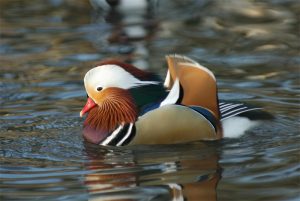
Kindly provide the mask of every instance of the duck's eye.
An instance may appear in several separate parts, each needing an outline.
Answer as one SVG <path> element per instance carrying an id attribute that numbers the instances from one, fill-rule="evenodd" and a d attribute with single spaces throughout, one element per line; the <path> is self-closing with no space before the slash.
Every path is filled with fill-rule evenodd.
<path id="1" fill-rule="evenodd" d="M 104 88 L 101 87 L 97 87 L 97 91 L 100 91 Z"/>

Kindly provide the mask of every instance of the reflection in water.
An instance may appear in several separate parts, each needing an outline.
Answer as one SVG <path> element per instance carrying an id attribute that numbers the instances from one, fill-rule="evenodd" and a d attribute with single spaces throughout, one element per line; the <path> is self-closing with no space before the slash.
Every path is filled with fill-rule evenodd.
<path id="1" fill-rule="evenodd" d="M 108 36 L 103 38 L 108 42 L 107 46 L 105 50 L 113 54 L 117 54 L 124 55 L 124 60 L 131 63 L 140 68 L 145 69 L 149 68 L 148 60 L 149 54 L 149 50 L 147 46 L 149 41 L 153 35 L 157 26 L 157 22 L 155 19 L 154 12 L 156 4 L 156 1 L 148 1 L 144 0 L 138 1 L 117 1 L 95 0 L 89 0 L 98 13 L 104 13 L 104 17 L 103 14 L 97 17 L 97 19 L 105 18 L 106 23 L 111 26 Z"/>
<path id="2" fill-rule="evenodd" d="M 124 149 L 116 148 L 99 147 L 91 144 L 85 144 L 86 150 L 89 160 L 86 164 L 86 168 L 93 171 L 85 176 L 85 184 L 90 195 L 90 200 L 138 200 L 147 197 L 147 200 L 183 200 L 192 201 L 205 200 L 209 201 L 217 200 L 216 190 L 218 182 L 221 176 L 220 174 L 221 170 L 218 164 L 218 158 L 215 147 L 202 143 L 198 143 L 193 145 L 178 145 L 176 149 L 172 146 L 132 147 Z M 187 152 L 182 151 L 188 147 L 193 147 L 193 153 L 192 158 L 190 154 L 191 149 Z M 159 156 L 153 159 L 153 155 Z M 155 147 L 155 151 L 149 151 L 154 148 Z"/>

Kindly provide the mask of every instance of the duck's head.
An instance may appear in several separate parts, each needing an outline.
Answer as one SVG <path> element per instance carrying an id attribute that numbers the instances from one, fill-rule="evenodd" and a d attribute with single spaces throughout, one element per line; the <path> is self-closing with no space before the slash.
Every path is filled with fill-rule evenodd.
<path id="1" fill-rule="evenodd" d="M 88 113 L 87 117 L 84 124 L 84 136 L 87 141 L 97 144 L 111 133 L 115 129 L 119 126 L 128 123 L 134 122 L 137 118 L 137 108 L 129 90 L 136 87 L 150 83 L 150 81 L 145 81 L 144 77 L 147 77 L 147 72 L 142 71 L 129 64 L 126 64 L 118 61 L 111 60 L 102 62 L 96 67 L 87 72 L 84 78 L 84 83 L 87 95 L 87 101 L 80 113 L 81 118 L 84 114 Z"/>

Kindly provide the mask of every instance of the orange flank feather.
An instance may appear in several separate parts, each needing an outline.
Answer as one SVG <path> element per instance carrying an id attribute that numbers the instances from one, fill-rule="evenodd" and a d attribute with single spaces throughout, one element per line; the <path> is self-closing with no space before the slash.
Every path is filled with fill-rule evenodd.
<path id="1" fill-rule="evenodd" d="M 193 105 L 200 106 L 206 108 L 212 112 L 218 119 L 220 118 L 219 111 L 217 95 L 217 88 L 214 80 L 206 73 L 196 68 L 187 67 L 190 65 L 183 63 L 179 65 L 183 66 L 179 70 L 178 75 L 180 82 L 183 88 L 184 94 L 182 101 L 182 104 L 187 105 Z"/>
<path id="2" fill-rule="evenodd" d="M 92 128 L 99 131 L 104 132 L 112 132 L 118 126 L 126 123 L 135 122 L 137 118 L 137 109 L 132 97 L 128 91 L 123 89 L 117 88 L 109 88 L 105 89 L 100 93 L 93 97 L 98 106 L 90 110 L 85 121 L 84 125 Z"/>
<path id="3" fill-rule="evenodd" d="M 171 55 L 166 57 L 169 71 L 170 75 L 170 79 L 167 87 L 171 88 L 176 79 L 178 79 L 182 87 L 184 92 L 183 97 L 181 104 L 187 105 L 191 105 L 200 106 L 205 108 L 209 110 L 214 114 L 217 119 L 220 119 L 220 114 L 218 104 L 217 90 L 217 86 L 215 78 L 213 74 L 206 68 L 202 66 L 196 62 L 186 57 L 181 56 L 177 55 L 171 56 Z"/>

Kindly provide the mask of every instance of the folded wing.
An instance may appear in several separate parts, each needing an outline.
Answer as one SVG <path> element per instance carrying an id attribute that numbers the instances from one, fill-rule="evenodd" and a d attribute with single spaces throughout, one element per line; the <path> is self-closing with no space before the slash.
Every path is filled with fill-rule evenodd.
<path id="1" fill-rule="evenodd" d="M 171 90 L 169 95 L 165 101 L 166 102 L 170 101 L 174 103 L 179 103 L 185 105 L 190 105 L 203 107 L 209 110 L 213 113 L 215 117 L 219 119 L 220 117 L 218 106 L 217 88 L 215 76 L 213 74 L 210 70 L 191 59 L 187 57 L 175 54 L 166 56 L 166 58 L 168 65 L 168 71 L 166 79 L 164 85 Z"/>

